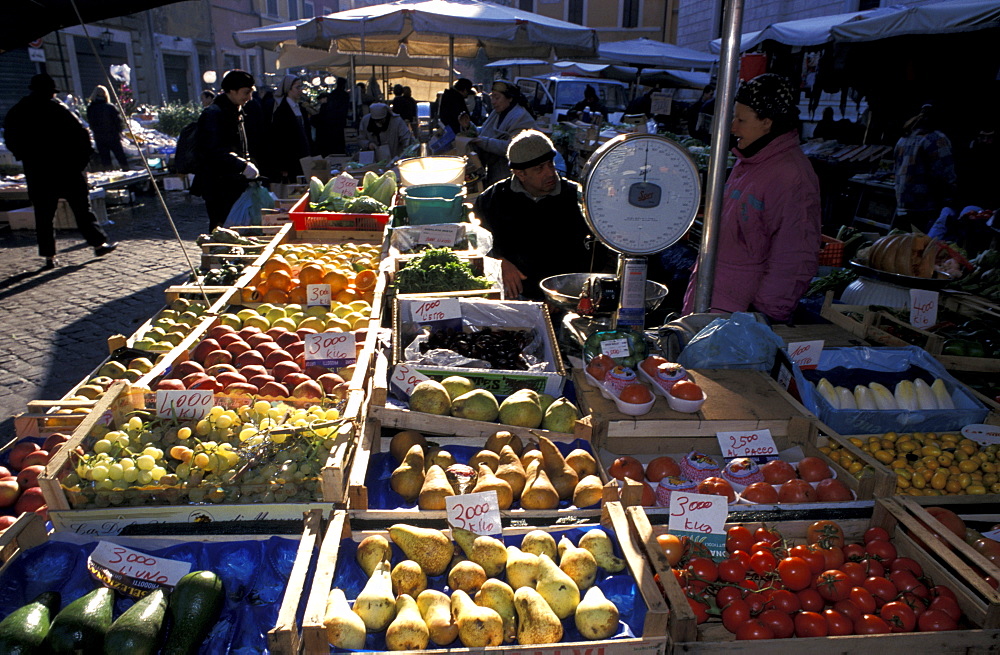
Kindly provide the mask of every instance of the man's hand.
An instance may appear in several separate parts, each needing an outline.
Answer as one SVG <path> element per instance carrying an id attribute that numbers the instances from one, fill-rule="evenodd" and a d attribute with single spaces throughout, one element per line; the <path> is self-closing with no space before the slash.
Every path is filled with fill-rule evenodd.
<path id="1" fill-rule="evenodd" d="M 514 264 L 505 259 L 501 258 L 501 262 L 502 276 L 506 298 L 516 298 L 521 295 L 523 288 L 522 282 L 526 277 Z"/>

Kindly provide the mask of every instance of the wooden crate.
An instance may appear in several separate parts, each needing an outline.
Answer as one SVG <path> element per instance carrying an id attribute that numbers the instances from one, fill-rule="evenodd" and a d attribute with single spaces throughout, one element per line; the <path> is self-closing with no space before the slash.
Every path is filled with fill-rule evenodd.
<path id="1" fill-rule="evenodd" d="M 867 518 L 838 521 L 849 541 L 859 541 L 867 527 L 879 526 L 888 530 L 900 555 L 915 559 L 935 583 L 947 585 L 955 592 L 965 617 L 974 628 L 943 633 L 937 632 L 878 635 L 860 635 L 761 641 L 758 646 L 766 652 L 791 655 L 803 652 L 819 655 L 861 652 L 916 652 L 965 653 L 994 651 L 1000 638 L 995 607 L 987 604 L 968 583 L 967 570 L 942 552 L 924 550 L 915 539 L 925 542 L 931 538 L 928 531 L 893 501 L 878 500 L 875 505 L 873 514 Z M 652 526 L 641 507 L 628 507 L 626 512 L 632 527 L 662 585 L 670 612 L 669 629 L 671 653 L 743 653 L 747 648 L 718 622 L 712 621 L 699 626 L 683 592 L 672 572 L 663 550 L 656 541 L 656 536 L 666 531 L 665 526 Z M 767 528 L 776 529 L 791 543 L 804 543 L 806 530 L 815 518 L 805 520 L 766 522 Z M 742 523 L 752 530 L 765 524 L 756 522 Z"/>
<path id="2" fill-rule="evenodd" d="M 647 609 L 642 637 L 595 642 L 574 642 L 545 645 L 520 646 L 515 644 L 483 649 L 465 649 L 457 641 L 454 649 L 415 651 L 421 653 L 443 652 L 468 654 L 482 652 L 491 652 L 521 655 L 557 655 L 595 653 L 607 655 L 647 654 L 664 653 L 666 645 L 667 607 L 640 546 L 631 539 L 627 519 L 619 503 L 609 503 L 600 522 L 611 534 L 626 561 L 628 574 L 636 581 L 641 598 Z M 331 522 L 323 541 L 303 621 L 303 653 L 307 655 L 327 654 L 332 651 L 323 624 L 327 598 L 331 589 L 337 586 L 334 576 L 342 542 L 345 538 L 357 542 L 372 534 L 387 534 L 380 526 L 362 530 L 349 521 L 344 513 L 338 512 Z M 504 529 L 504 536 L 522 535 L 534 528 Z M 558 532 L 563 528 L 549 527 L 543 529 L 547 532 Z M 445 526 L 442 520 L 436 527 Z"/>

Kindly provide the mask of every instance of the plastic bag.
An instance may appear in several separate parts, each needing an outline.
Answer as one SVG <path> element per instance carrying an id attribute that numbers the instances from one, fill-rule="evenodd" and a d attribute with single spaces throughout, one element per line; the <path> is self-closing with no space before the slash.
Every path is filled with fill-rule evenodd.
<path id="1" fill-rule="evenodd" d="M 783 341 L 764 323 L 758 321 L 752 313 L 739 312 L 732 314 L 730 318 L 717 318 L 694 336 L 680 354 L 677 361 L 687 369 L 745 369 L 769 371 L 772 367 L 777 350 L 783 346 Z"/>
<path id="2" fill-rule="evenodd" d="M 251 182 L 243 193 L 234 204 L 223 226 L 227 228 L 238 226 L 260 226 L 262 222 L 262 209 L 274 209 L 275 196 L 257 182 Z"/>

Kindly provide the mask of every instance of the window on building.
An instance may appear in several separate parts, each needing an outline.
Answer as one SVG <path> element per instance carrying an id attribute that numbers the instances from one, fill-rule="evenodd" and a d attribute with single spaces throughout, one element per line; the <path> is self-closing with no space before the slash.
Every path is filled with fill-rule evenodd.
<path id="1" fill-rule="evenodd" d="M 861 11 L 872 9 L 880 8 L 880 0 L 859 0 L 858 10 Z"/>
<path id="2" fill-rule="evenodd" d="M 534 0 L 518 0 L 518 6 L 520 10 L 531 12 L 534 12 Z"/>
<path id="3" fill-rule="evenodd" d="M 622 19 L 621 26 L 624 28 L 634 28 L 639 26 L 639 18 L 640 0 L 623 0 L 622 7 Z"/>
<path id="4" fill-rule="evenodd" d="M 315 15 L 314 3 L 306 1 L 303 3 L 303 18 L 313 18 Z"/>
<path id="5" fill-rule="evenodd" d="M 299 9 L 299 0 L 288 0 L 288 14 L 290 20 L 297 20 L 300 14 Z"/>
<path id="6" fill-rule="evenodd" d="M 266 0 L 266 4 L 265 11 L 267 15 L 278 17 L 279 16 L 278 5 L 278 0 Z"/>
<path id="7" fill-rule="evenodd" d="M 228 54 L 224 54 L 223 57 L 224 71 L 228 71 L 236 69 L 241 69 L 241 60 L 239 55 Z"/>
<path id="8" fill-rule="evenodd" d="M 584 25 L 584 0 L 568 0 L 567 5 L 567 21 L 575 24 Z"/>

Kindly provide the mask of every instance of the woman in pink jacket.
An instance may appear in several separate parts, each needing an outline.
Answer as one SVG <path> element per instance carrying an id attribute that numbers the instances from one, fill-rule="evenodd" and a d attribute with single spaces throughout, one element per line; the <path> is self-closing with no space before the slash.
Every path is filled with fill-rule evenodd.
<path id="1" fill-rule="evenodd" d="M 821 216 L 819 183 L 809 161 L 799 146 L 796 94 L 787 79 L 774 74 L 764 74 L 743 83 L 737 90 L 732 131 L 739 141 L 733 151 L 737 161 L 725 185 L 711 306 L 712 312 L 758 311 L 777 321 L 787 321 L 818 267 L 818 255 L 821 245 Z M 685 293 L 683 313 L 692 313 L 697 275 L 696 267 Z"/>

